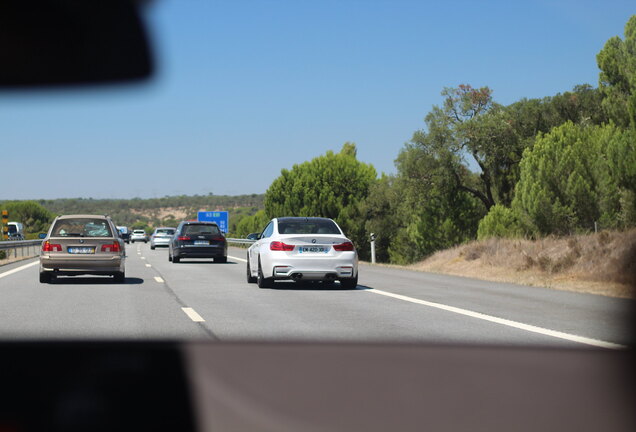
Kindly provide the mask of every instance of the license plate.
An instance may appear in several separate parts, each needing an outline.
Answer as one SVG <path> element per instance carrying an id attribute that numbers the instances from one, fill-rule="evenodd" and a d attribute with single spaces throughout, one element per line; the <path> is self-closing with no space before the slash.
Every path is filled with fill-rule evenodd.
<path id="1" fill-rule="evenodd" d="M 70 247 L 66 250 L 71 254 L 94 254 L 95 252 L 95 248 L 93 247 Z"/>
<path id="2" fill-rule="evenodd" d="M 323 246 L 313 246 L 309 247 L 300 247 L 299 250 L 300 253 L 326 253 L 329 251 L 329 247 Z"/>
<path id="3" fill-rule="evenodd" d="M 195 240 L 194 243 L 196 245 L 209 245 L 209 241 L 203 240 Z"/>

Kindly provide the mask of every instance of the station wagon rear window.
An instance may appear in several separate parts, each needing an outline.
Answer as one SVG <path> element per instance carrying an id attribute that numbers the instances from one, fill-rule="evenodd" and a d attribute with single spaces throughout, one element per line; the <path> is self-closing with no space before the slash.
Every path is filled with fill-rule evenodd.
<path id="1" fill-rule="evenodd" d="M 75 218 L 73 219 L 62 219 L 57 221 L 54 226 L 51 236 L 56 237 L 113 237 L 109 226 L 106 220 L 102 219 L 84 218 Z"/>

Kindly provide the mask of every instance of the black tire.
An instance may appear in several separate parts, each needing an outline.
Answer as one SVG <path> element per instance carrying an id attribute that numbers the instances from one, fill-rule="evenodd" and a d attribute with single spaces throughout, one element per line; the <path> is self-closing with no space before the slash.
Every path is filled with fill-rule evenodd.
<path id="1" fill-rule="evenodd" d="M 223 256 L 225 257 L 220 257 L 214 258 L 214 262 L 217 263 L 227 263 L 227 256 Z"/>
<path id="2" fill-rule="evenodd" d="M 148 241 L 144 241 L 145 245 L 147 242 Z"/>
<path id="3" fill-rule="evenodd" d="M 257 281 L 257 277 L 253 277 L 251 274 L 251 270 L 249 262 L 249 257 L 248 255 L 248 260 L 246 268 L 246 275 L 247 283 L 256 283 Z"/>
<path id="4" fill-rule="evenodd" d="M 40 272 L 39 275 L 39 279 L 40 283 L 50 283 L 51 281 L 51 274 L 47 272 Z"/>
<path id="5" fill-rule="evenodd" d="M 261 265 L 259 260 L 258 274 L 257 279 L 257 284 L 259 288 L 272 288 L 274 284 L 274 282 L 273 278 L 265 278 L 263 274 Z"/>
<path id="6" fill-rule="evenodd" d="M 152 246 L 151 244 L 150 248 L 151 250 L 155 250 L 155 246 Z"/>
<path id="7" fill-rule="evenodd" d="M 172 262 L 175 263 L 179 263 L 180 261 L 180 257 L 177 257 L 173 256 L 172 258 Z"/>
<path id="8" fill-rule="evenodd" d="M 171 262 L 173 261 L 173 258 L 171 254 L 169 252 L 168 257 L 168 261 Z"/>
<path id="9" fill-rule="evenodd" d="M 125 272 L 118 272 L 113 275 L 114 277 L 114 282 L 117 283 L 124 283 L 125 281 Z"/>
<path id="10" fill-rule="evenodd" d="M 356 288 L 358 284 L 358 277 L 357 274 L 354 278 L 350 278 L 340 279 L 340 283 L 342 288 L 345 289 L 356 289 Z"/>

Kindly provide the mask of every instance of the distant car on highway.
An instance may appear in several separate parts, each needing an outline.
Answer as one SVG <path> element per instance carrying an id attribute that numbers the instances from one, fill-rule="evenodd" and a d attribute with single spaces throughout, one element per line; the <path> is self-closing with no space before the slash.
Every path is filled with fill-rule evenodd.
<path id="1" fill-rule="evenodd" d="M 148 242 L 148 238 L 146 232 L 143 230 L 133 230 L 131 237 L 130 235 L 130 240 L 133 244 L 136 241 L 142 241 L 146 244 Z"/>
<path id="2" fill-rule="evenodd" d="M 24 228 L 23 224 L 19 222 L 8 222 L 7 226 L 8 230 L 8 240 L 16 241 L 25 239 Z"/>
<path id="3" fill-rule="evenodd" d="M 112 275 L 115 282 L 122 283 L 125 279 L 125 244 L 119 235 L 116 227 L 108 216 L 96 215 L 66 215 L 57 217 L 53 222 L 47 234 L 39 235 L 43 240 L 41 247 L 39 277 L 41 283 L 48 283 L 52 281 L 59 275 L 67 275 L 72 276 L 88 274 L 95 275 Z"/>
<path id="4" fill-rule="evenodd" d="M 156 228 L 150 238 L 150 247 L 153 251 L 156 246 L 169 246 L 170 241 L 176 230 L 176 228 L 172 227 L 160 227 Z"/>
<path id="5" fill-rule="evenodd" d="M 216 223 L 212 222 L 182 221 L 177 228 L 171 239 L 169 246 L 168 259 L 174 263 L 179 263 L 182 258 L 213 258 L 214 262 L 227 263 L 227 243 L 223 234 Z"/>
<path id="6" fill-rule="evenodd" d="M 324 281 L 328 282 L 339 281 L 343 288 L 352 289 L 358 285 L 358 257 L 354 245 L 344 234 L 338 225 L 332 219 L 313 217 L 284 217 L 272 219 L 248 250 L 246 274 L 248 283 L 257 283 L 260 288 L 272 287 L 275 280 L 314 281 Z"/>
<path id="7" fill-rule="evenodd" d="M 117 228 L 121 234 L 121 238 L 126 242 L 124 243 L 130 243 L 130 239 L 131 233 L 128 227 L 124 226 L 117 226 Z"/>

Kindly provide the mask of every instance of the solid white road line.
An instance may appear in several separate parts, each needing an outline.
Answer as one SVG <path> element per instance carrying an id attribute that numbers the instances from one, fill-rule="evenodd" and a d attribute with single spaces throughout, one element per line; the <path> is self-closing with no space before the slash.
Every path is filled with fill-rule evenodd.
<path id="1" fill-rule="evenodd" d="M 228 258 L 230 258 L 238 261 L 245 262 L 246 264 L 247 260 L 246 259 L 230 256 L 228 254 Z"/>
<path id="2" fill-rule="evenodd" d="M 154 278 L 156 282 L 161 283 L 165 282 L 164 281 L 161 277 L 155 276 Z"/>
<path id="3" fill-rule="evenodd" d="M 182 307 L 182 309 L 188 316 L 192 321 L 197 322 L 205 322 L 205 321 L 194 309 L 187 307 Z"/>
<path id="4" fill-rule="evenodd" d="M 18 272 L 30 267 L 34 266 L 39 264 L 39 261 L 34 261 L 34 262 L 21 266 L 3 273 L 0 273 L 0 278 L 2 278 Z"/>
<path id="5" fill-rule="evenodd" d="M 365 292 L 367 292 L 394 298 L 405 301 L 435 308 L 491 322 L 523 330 L 570 341 L 593 346 L 612 349 L 623 349 L 628 347 L 623 345 L 561 332 L 540 327 L 500 318 L 489 315 L 460 308 L 418 299 L 402 295 L 376 289 L 366 289 Z"/>

